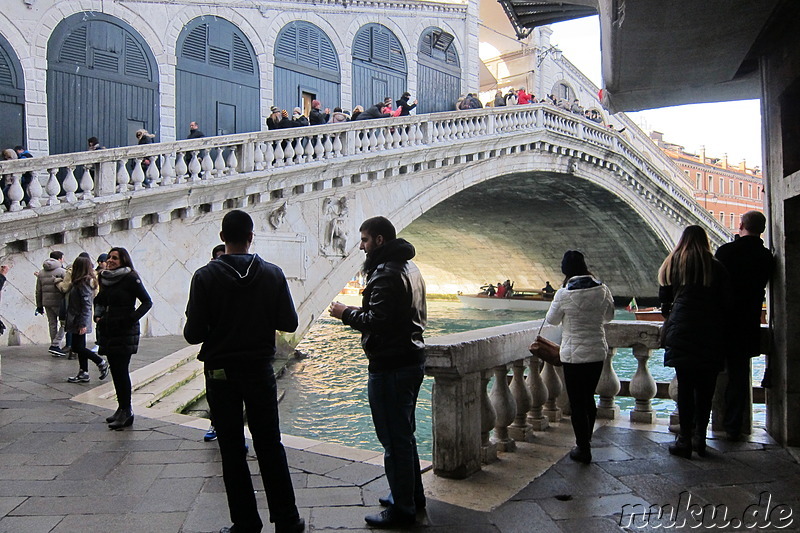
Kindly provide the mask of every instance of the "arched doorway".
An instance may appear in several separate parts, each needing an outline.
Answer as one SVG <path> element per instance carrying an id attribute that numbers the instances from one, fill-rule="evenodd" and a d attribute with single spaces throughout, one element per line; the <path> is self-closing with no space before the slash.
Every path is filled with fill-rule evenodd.
<path id="1" fill-rule="evenodd" d="M 407 71 L 405 53 L 397 37 L 387 28 L 379 24 L 370 23 L 360 28 L 354 39 L 353 46 L 353 80 L 352 84 L 353 98 L 353 106 L 362 105 L 365 109 L 389 96 L 395 101 L 407 88 Z"/>
<path id="2" fill-rule="evenodd" d="M 290 110 L 296 106 L 301 106 L 307 116 L 311 101 L 315 99 L 319 100 L 323 107 L 333 108 L 340 105 L 340 96 L 341 74 L 337 53 L 331 41 L 322 29 L 308 22 L 302 21 L 293 21 L 282 28 L 277 38 L 275 46 L 274 103 L 279 108 Z"/>
<path id="3" fill-rule="evenodd" d="M 3 126 L 0 130 L 0 147 L 5 148 L 27 144 L 24 125 L 24 80 L 21 65 L 9 42 L 0 34 L 0 122 Z"/>
<path id="4" fill-rule="evenodd" d="M 107 147 L 123 146 L 137 144 L 133 133 L 142 127 L 157 134 L 159 126 L 159 100 L 156 62 L 150 48 L 138 32 L 121 20 L 99 13 L 77 13 L 63 20 L 55 29 L 48 43 L 47 97 L 50 153 L 55 154 L 86 150 L 87 137 L 95 136 Z"/>
<path id="5" fill-rule="evenodd" d="M 425 30 L 420 39 L 418 53 L 418 102 L 417 113 L 428 113 L 452 110 L 460 94 L 461 84 L 461 72 L 458 54 L 454 47 L 454 36 L 434 26 Z"/>
<path id="6" fill-rule="evenodd" d="M 191 121 L 198 122 L 201 130 L 208 136 L 257 131 L 261 129 L 259 98 L 259 73 L 256 55 L 250 42 L 240 29 L 227 20 L 213 17 L 205 17 L 192 20 L 183 29 L 177 41 L 176 98 L 177 115 L 176 138 L 183 139 L 189 134 L 188 125 Z"/>

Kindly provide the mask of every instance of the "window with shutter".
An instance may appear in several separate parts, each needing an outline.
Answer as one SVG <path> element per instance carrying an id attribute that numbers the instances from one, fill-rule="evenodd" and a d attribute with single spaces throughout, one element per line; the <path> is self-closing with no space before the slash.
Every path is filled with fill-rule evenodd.
<path id="1" fill-rule="evenodd" d="M 209 55 L 209 64 L 222 68 L 226 69 L 230 69 L 230 58 L 231 54 L 226 50 L 221 49 L 213 47 L 209 47 L 208 51 Z"/>
<path id="2" fill-rule="evenodd" d="M 87 26 L 84 25 L 71 32 L 65 40 L 61 48 L 59 55 L 59 61 L 63 62 L 78 63 L 76 64 L 87 65 Z"/>
<path id="3" fill-rule="evenodd" d="M 338 73 L 339 69 L 338 58 L 334 46 L 323 30 L 311 23 L 304 21 L 293 21 L 286 25 L 280 32 L 275 47 L 275 54 L 276 58 L 307 68 L 330 71 Z M 366 49 L 368 54 L 368 41 Z"/>
<path id="4" fill-rule="evenodd" d="M 208 28 L 206 24 L 201 24 L 189 32 L 184 41 L 181 53 L 183 57 L 197 61 L 204 62 L 206 61 L 207 36 Z"/>
<path id="5" fill-rule="evenodd" d="M 134 77 L 144 79 L 150 79 L 150 73 L 147 60 L 143 51 L 136 41 L 131 36 L 126 36 L 125 47 L 124 72 L 126 76 Z"/>
<path id="6" fill-rule="evenodd" d="M 233 69 L 242 72 L 249 74 L 254 74 L 255 68 L 254 70 L 253 59 L 247 46 L 242 39 L 237 34 L 233 34 Z"/>
<path id="7" fill-rule="evenodd" d="M 11 87 L 15 88 L 14 79 L 15 78 L 10 59 L 2 48 L 0 48 L 0 86 Z"/>
<path id="8" fill-rule="evenodd" d="M 97 50 L 92 50 L 92 68 L 115 73 L 119 72 L 119 57 L 115 54 L 109 52 Z"/>

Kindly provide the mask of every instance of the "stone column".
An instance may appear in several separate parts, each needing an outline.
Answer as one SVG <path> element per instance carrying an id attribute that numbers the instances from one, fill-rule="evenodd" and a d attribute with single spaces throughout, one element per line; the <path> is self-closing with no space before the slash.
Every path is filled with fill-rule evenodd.
<path id="1" fill-rule="evenodd" d="M 612 364 L 614 355 L 616 354 L 617 348 L 609 347 L 607 355 L 604 361 L 602 373 L 596 389 L 599 399 L 597 413 L 597 418 L 612 419 L 619 418 L 620 410 L 619 406 L 615 402 L 615 398 L 618 394 L 620 390 L 620 382 Z"/>
<path id="2" fill-rule="evenodd" d="M 449 478 L 462 479 L 481 469 L 481 443 L 480 439 L 481 425 L 480 393 L 481 378 L 479 372 L 462 376 L 435 376 L 432 399 L 433 443 L 433 468 L 436 475 Z"/>
<path id="3" fill-rule="evenodd" d="M 562 415 L 561 409 L 557 404 L 558 397 L 561 395 L 562 389 L 561 379 L 552 365 L 546 362 L 542 372 L 543 376 L 543 380 L 548 392 L 547 400 L 544 406 L 544 413 L 550 423 L 560 422 Z"/>
<path id="4" fill-rule="evenodd" d="M 492 370 L 483 370 L 481 374 L 481 463 L 490 463 L 497 460 L 497 445 L 491 442 L 490 438 L 490 434 L 495 425 L 496 415 L 494 408 L 490 400 L 488 392 L 488 384 L 492 375 Z"/>
<path id="5" fill-rule="evenodd" d="M 510 388 L 516 404 L 516 412 L 514 420 L 509 428 L 509 435 L 516 441 L 532 442 L 534 438 L 532 427 L 527 421 L 527 414 L 531 406 L 531 395 L 525 383 L 524 372 L 525 366 L 524 358 L 512 363 L 513 377 Z"/>
<path id="6" fill-rule="evenodd" d="M 508 427 L 514 419 L 516 412 L 516 403 L 508 385 L 507 376 L 507 369 L 506 365 L 499 365 L 494 368 L 494 383 L 491 391 L 490 396 L 496 415 L 494 435 L 491 441 L 497 445 L 498 451 L 511 452 L 516 450 L 514 439 L 509 436 Z"/>
<path id="7" fill-rule="evenodd" d="M 655 381 L 650 372 L 647 364 L 651 354 L 651 350 L 643 345 L 637 344 L 632 347 L 633 354 L 637 361 L 637 369 L 630 383 L 630 394 L 635 400 L 635 409 L 629 413 L 631 422 L 638 422 L 651 424 L 655 422 L 656 415 L 652 408 L 651 401 L 655 397 L 657 389 Z"/>
<path id="8" fill-rule="evenodd" d="M 541 362 L 539 358 L 533 356 L 529 358 L 529 365 L 528 384 L 531 396 L 531 407 L 527 416 L 527 420 L 534 430 L 543 431 L 549 426 L 549 419 L 544 415 L 543 406 L 547 400 L 548 395 L 548 391 L 541 377 Z"/>

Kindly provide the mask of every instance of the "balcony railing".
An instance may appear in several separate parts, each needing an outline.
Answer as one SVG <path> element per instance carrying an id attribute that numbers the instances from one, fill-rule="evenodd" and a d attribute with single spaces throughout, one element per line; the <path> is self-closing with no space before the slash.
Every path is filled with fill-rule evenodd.
<path id="1" fill-rule="evenodd" d="M 434 378 L 432 402 L 434 472 L 442 477 L 464 478 L 479 470 L 482 464 L 496 460 L 498 451 L 514 452 L 516 442 L 532 440 L 533 431 L 542 431 L 568 413 L 569 405 L 563 390 L 563 372 L 531 355 L 527 348 L 535 337 L 541 321 L 533 321 L 476 330 L 428 339 L 426 373 Z M 637 361 L 637 368 L 629 383 L 629 395 L 635 399 L 634 409 L 629 413 L 631 422 L 652 424 L 657 417 L 651 403 L 657 392 L 657 385 L 648 368 L 648 361 L 660 343 L 660 324 L 640 321 L 614 321 L 606 325 L 606 336 L 609 348 L 596 393 L 599 397 L 597 418 L 617 418 L 621 410 L 615 400 L 620 391 L 620 382 L 612 366 L 612 361 L 619 348 L 630 348 Z M 560 341 L 558 327 L 544 326 L 543 335 L 555 341 Z M 762 329 L 762 347 L 767 347 L 768 328 Z M 677 410 L 671 415 L 671 424 L 677 424 Z M 677 393 L 675 379 L 670 387 Z M 490 391 L 488 384 L 493 377 L 493 384 Z"/>

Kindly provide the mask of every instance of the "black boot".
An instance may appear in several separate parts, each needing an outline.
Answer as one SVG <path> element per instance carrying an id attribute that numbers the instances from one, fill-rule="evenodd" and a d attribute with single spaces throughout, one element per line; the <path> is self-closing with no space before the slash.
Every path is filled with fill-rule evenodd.
<path id="1" fill-rule="evenodd" d="M 674 444 L 669 446 L 669 453 L 683 458 L 690 459 L 692 454 L 692 436 L 679 435 Z"/>
<path id="2" fill-rule="evenodd" d="M 107 423 L 111 423 L 117 420 L 117 419 L 123 411 L 122 407 L 118 407 L 116 411 L 110 416 L 105 419 Z"/>
<path id="3" fill-rule="evenodd" d="M 123 409 L 117 419 L 108 425 L 109 429 L 118 430 L 127 427 L 131 426 L 134 420 L 134 415 L 131 408 Z"/>
<path id="4" fill-rule="evenodd" d="M 588 446 L 577 446 L 571 450 L 568 456 L 574 461 L 586 464 L 590 464 L 592 460 L 591 448 Z"/>

